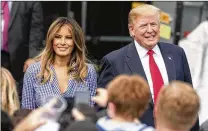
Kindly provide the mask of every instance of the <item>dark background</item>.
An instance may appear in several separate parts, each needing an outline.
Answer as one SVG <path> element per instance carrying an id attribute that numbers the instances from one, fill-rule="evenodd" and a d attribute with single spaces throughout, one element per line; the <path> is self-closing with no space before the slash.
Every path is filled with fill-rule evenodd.
<path id="1" fill-rule="evenodd" d="M 112 51 L 120 48 L 124 46 L 130 42 L 102 42 L 97 39 L 96 38 L 100 36 L 129 36 L 128 27 L 128 15 L 129 11 L 131 8 L 131 3 L 133 2 L 125 1 L 105 1 L 101 2 L 95 1 L 90 1 L 92 2 L 87 2 L 87 12 L 86 35 L 92 37 L 92 39 L 86 42 L 88 51 L 89 58 L 94 61 L 99 62 L 100 59 L 106 54 Z M 57 17 L 62 16 L 67 16 L 67 1 L 43 1 L 42 3 L 43 5 L 45 31 L 45 36 L 50 25 Z M 79 24 L 81 27 L 81 1 L 73 1 L 75 2 L 71 2 L 71 10 L 74 14 L 74 18 Z M 144 2 L 147 3 L 151 4 L 151 2 Z"/>

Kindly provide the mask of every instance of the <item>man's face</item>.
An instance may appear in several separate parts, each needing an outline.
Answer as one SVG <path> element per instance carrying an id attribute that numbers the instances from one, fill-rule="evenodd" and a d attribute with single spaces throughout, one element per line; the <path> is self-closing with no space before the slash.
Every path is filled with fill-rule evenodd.
<path id="1" fill-rule="evenodd" d="M 138 16 L 133 22 L 133 24 L 130 24 L 129 27 L 129 31 L 130 33 L 137 42 L 142 46 L 147 49 L 152 49 L 158 43 L 160 36 L 160 25 L 159 20 L 157 15 L 150 15 L 148 16 Z"/>

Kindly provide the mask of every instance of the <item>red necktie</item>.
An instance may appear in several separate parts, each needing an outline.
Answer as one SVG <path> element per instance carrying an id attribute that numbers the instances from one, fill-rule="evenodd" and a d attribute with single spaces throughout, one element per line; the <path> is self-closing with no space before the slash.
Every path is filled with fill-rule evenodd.
<path id="1" fill-rule="evenodd" d="M 154 59 L 153 54 L 154 52 L 151 50 L 149 50 L 147 54 L 149 55 L 149 63 L 150 71 L 152 79 L 153 84 L 154 96 L 154 103 L 156 103 L 157 97 L 160 90 L 160 89 L 164 83 L 163 80 L 162 76 L 158 67 Z"/>
<path id="2" fill-rule="evenodd" d="M 3 49 L 3 50 L 8 51 L 8 45 L 7 47 L 8 43 L 8 34 L 9 20 L 9 15 L 10 17 L 8 3 L 7 1 L 2 1 L 1 4 L 3 11 L 4 26 L 3 29 L 3 47 L 2 45 Z"/>

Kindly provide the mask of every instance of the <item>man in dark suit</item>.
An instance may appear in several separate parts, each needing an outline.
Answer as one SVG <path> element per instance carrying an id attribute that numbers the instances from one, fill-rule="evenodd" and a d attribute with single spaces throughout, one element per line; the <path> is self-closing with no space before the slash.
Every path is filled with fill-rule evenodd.
<path id="1" fill-rule="evenodd" d="M 173 44 L 163 43 L 159 42 L 160 35 L 159 31 L 160 27 L 160 10 L 152 5 L 143 5 L 135 8 L 130 11 L 128 21 L 129 32 L 132 38 L 134 39 L 132 43 L 118 50 L 112 52 L 103 57 L 101 64 L 102 65 L 98 82 L 98 87 L 105 87 L 108 82 L 112 80 L 116 76 L 122 74 L 138 74 L 144 77 L 148 82 L 152 96 L 149 107 L 144 114 L 140 119 L 144 123 L 150 126 L 154 126 L 154 114 L 153 116 L 154 104 L 157 99 L 157 95 L 162 85 L 169 84 L 170 81 L 175 80 L 183 81 L 192 84 L 191 76 L 188 63 L 183 49 Z M 192 131 L 198 131 L 199 127 L 198 122 L 197 122 Z"/>
<path id="2" fill-rule="evenodd" d="M 23 67 L 29 65 L 32 60 L 27 58 L 29 58 L 34 57 L 39 51 L 42 47 L 43 35 L 44 35 L 43 18 L 42 6 L 40 2 L 30 1 L 21 1 L 23 2 L 17 1 L 3 1 L 1 2 L 2 8 L 2 30 L 2 37 L 3 39 L 1 51 L 7 52 L 7 56 L 2 54 L 1 64 L 4 65 L 4 63 L 10 63 L 5 60 L 10 60 L 11 62 L 11 68 L 10 70 L 15 79 L 19 82 L 22 79 L 23 75 Z M 9 56 L 11 58 L 3 58 Z"/>

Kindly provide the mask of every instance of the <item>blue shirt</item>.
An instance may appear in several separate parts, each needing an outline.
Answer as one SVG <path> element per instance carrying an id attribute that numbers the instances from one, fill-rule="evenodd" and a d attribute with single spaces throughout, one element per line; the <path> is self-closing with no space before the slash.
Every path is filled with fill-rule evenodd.
<path id="1" fill-rule="evenodd" d="M 99 131 L 155 131 L 155 129 L 154 128 L 141 123 L 125 122 L 120 122 L 114 121 L 111 119 L 107 117 L 103 117 L 101 118 L 97 121 L 96 126 Z"/>
<path id="2" fill-rule="evenodd" d="M 53 96 L 70 97 L 74 97 L 74 94 L 76 90 L 80 90 L 84 89 L 84 87 L 88 86 L 90 93 L 90 99 L 91 101 L 91 97 L 95 95 L 97 86 L 97 74 L 95 69 L 92 64 L 88 64 L 88 73 L 85 79 L 85 81 L 80 83 L 73 79 L 69 79 L 68 84 L 68 86 L 65 92 L 63 93 L 61 93 L 59 87 L 58 82 L 55 71 L 54 67 L 51 64 L 50 68 L 53 72 L 52 80 L 48 80 L 46 83 L 42 84 L 41 84 L 39 79 L 37 78 L 37 74 L 39 73 L 41 69 L 41 65 L 40 62 L 37 62 L 28 67 L 28 68 L 25 74 L 24 75 L 23 85 L 22 96 L 22 102 L 21 104 L 22 108 L 29 109 L 34 109 L 42 105 L 43 103 L 44 98 L 48 96 Z M 90 101 L 89 105 L 94 105 L 94 102 Z"/>

